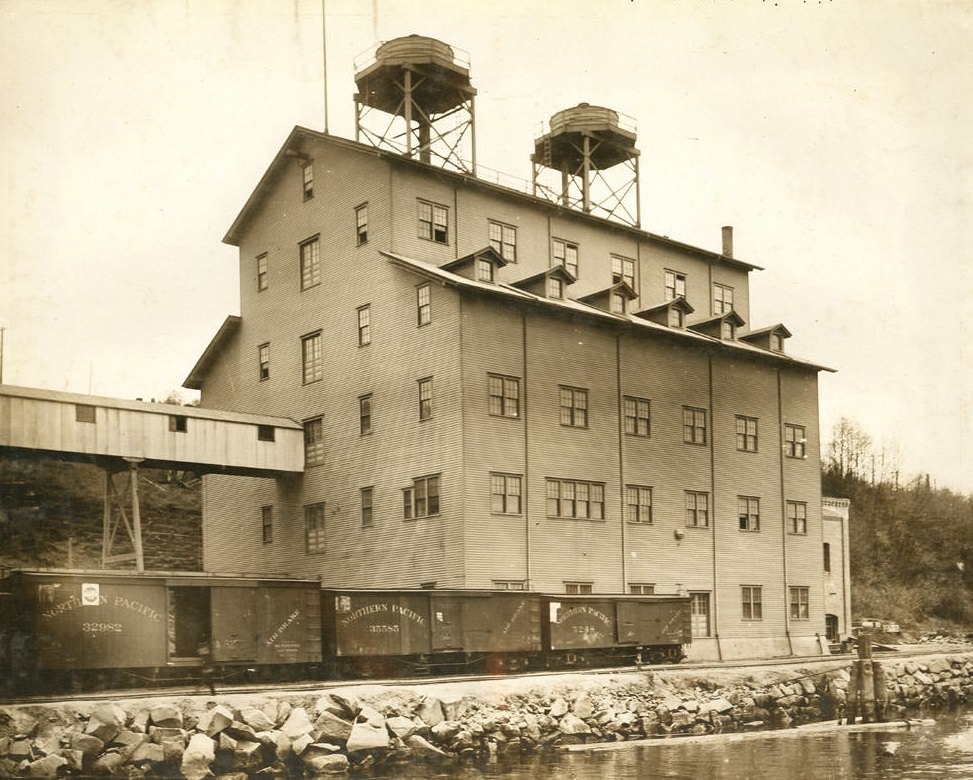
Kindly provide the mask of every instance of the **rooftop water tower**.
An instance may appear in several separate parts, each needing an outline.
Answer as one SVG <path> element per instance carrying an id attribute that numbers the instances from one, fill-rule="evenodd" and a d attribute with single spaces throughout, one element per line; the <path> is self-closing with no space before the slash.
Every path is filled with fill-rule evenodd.
<path id="1" fill-rule="evenodd" d="M 429 37 L 411 35 L 384 42 L 356 59 L 356 139 L 421 161 L 475 174 L 474 89 L 471 84 L 469 58 L 445 43 Z"/>
<path id="2" fill-rule="evenodd" d="M 548 131 L 536 139 L 531 159 L 533 166 L 533 193 L 568 207 L 639 226 L 640 220 L 638 151 L 635 147 L 636 135 L 635 121 L 611 109 L 582 103 L 574 107 L 556 113 L 550 118 Z"/>

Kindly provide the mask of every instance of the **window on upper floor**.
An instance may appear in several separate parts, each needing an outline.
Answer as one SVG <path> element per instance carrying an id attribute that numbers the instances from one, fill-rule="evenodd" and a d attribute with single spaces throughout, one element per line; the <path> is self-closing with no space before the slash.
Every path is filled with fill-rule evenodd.
<path id="1" fill-rule="evenodd" d="M 321 331 L 305 335 L 301 338 L 302 352 L 302 382 L 306 385 L 321 380 L 323 376 L 323 348 Z"/>
<path id="2" fill-rule="evenodd" d="M 522 493 L 522 475 L 497 473 L 490 473 L 491 512 L 498 514 L 509 514 L 518 515 L 522 513 L 521 499 Z"/>
<path id="3" fill-rule="evenodd" d="M 576 278 L 579 278 L 578 248 L 578 244 L 555 238 L 552 241 L 552 266 L 561 265 Z"/>
<path id="4" fill-rule="evenodd" d="M 312 163 L 309 161 L 302 166 L 302 188 L 303 200 L 308 200 L 314 197 L 314 172 Z"/>
<path id="5" fill-rule="evenodd" d="M 562 426 L 586 428 L 588 424 L 588 390 L 565 386 L 559 386 L 559 419 Z"/>
<path id="6" fill-rule="evenodd" d="M 494 266 L 492 262 L 481 258 L 476 260 L 476 277 L 478 281 L 490 282 L 494 282 Z"/>
<path id="7" fill-rule="evenodd" d="M 548 517 L 557 518 L 604 519 L 604 483 L 547 478 L 546 483 L 546 512 Z"/>
<path id="8" fill-rule="evenodd" d="M 685 325 L 685 314 L 682 309 L 673 306 L 668 309 L 668 326 L 674 328 L 683 328 Z"/>
<path id="9" fill-rule="evenodd" d="M 648 583 L 630 583 L 629 586 L 628 593 L 634 595 L 655 595 L 655 585 Z"/>
<path id="10" fill-rule="evenodd" d="M 490 415 L 515 418 L 520 416 L 520 380 L 516 377 L 488 374 L 488 410 Z"/>
<path id="11" fill-rule="evenodd" d="M 517 262 L 517 232 L 515 227 L 489 219 L 488 223 L 489 239 L 490 246 L 505 260 L 509 262 Z"/>
<path id="12" fill-rule="evenodd" d="M 562 280 L 554 277 L 548 277 L 546 288 L 547 297 L 554 299 L 562 299 L 564 296 L 564 285 Z"/>
<path id="13" fill-rule="evenodd" d="M 320 284 L 320 248 L 319 239 L 317 236 L 303 242 L 299 245 L 300 257 L 301 289 L 308 289 Z"/>
<path id="14" fill-rule="evenodd" d="M 610 312 L 617 314 L 626 314 L 626 300 L 625 296 L 618 292 L 612 292 L 610 296 Z"/>
<path id="15" fill-rule="evenodd" d="M 370 303 L 357 308 L 357 323 L 358 343 L 359 347 L 371 344 L 370 321 Z"/>
<path id="16" fill-rule="evenodd" d="M 269 505 L 261 507 L 261 518 L 262 544 L 270 544 L 273 540 L 273 507 Z"/>
<path id="17" fill-rule="evenodd" d="M 361 528 L 368 528 L 372 527 L 374 522 L 373 515 L 373 494 L 374 488 L 370 486 L 360 489 L 360 502 L 361 524 Z"/>
<path id="18" fill-rule="evenodd" d="M 256 257 L 256 270 L 257 290 L 262 291 L 268 288 L 268 256 L 266 252 Z"/>
<path id="19" fill-rule="evenodd" d="M 679 297 L 686 298 L 686 275 L 675 271 L 666 270 L 664 273 L 664 300 L 669 301 Z"/>
<path id="20" fill-rule="evenodd" d="M 76 422 L 89 423 L 96 423 L 96 407 L 90 405 L 80 404 L 75 404 Z"/>
<path id="21" fill-rule="evenodd" d="M 188 418 L 183 415 L 169 415 L 169 432 L 175 432 L 184 433 L 188 432 Z"/>
<path id="22" fill-rule="evenodd" d="M 271 425 L 257 425 L 257 441 L 274 442 L 275 440 L 275 427 Z"/>
<path id="23" fill-rule="evenodd" d="M 325 514 L 325 505 L 323 502 L 304 506 L 306 552 L 310 554 L 324 553 L 326 549 Z"/>
<path id="24" fill-rule="evenodd" d="M 683 428 L 684 442 L 700 445 L 705 445 L 707 442 L 707 414 L 705 409 L 683 406 Z"/>
<path id="25" fill-rule="evenodd" d="M 788 531 L 793 534 L 807 535 L 807 504 L 804 502 L 786 501 L 786 514 Z"/>
<path id="26" fill-rule="evenodd" d="M 565 581 L 564 584 L 566 594 L 577 595 L 584 595 L 593 593 L 593 583 L 589 582 L 571 581 Z"/>
<path id="27" fill-rule="evenodd" d="M 507 590 L 522 591 L 526 589 L 526 584 L 524 580 L 493 580 L 492 583 L 493 589 L 498 590 Z"/>
<path id="28" fill-rule="evenodd" d="M 825 572 L 831 572 L 831 547 L 829 543 L 823 543 L 823 568 Z"/>
<path id="29" fill-rule="evenodd" d="M 739 529 L 742 531 L 759 532 L 760 528 L 760 513 L 759 498 L 753 497 L 738 496 L 738 513 Z"/>
<path id="30" fill-rule="evenodd" d="M 733 310 L 733 288 L 717 283 L 713 283 L 713 314 L 718 315 L 727 313 Z"/>
<path id="31" fill-rule="evenodd" d="M 685 491 L 684 495 L 685 515 L 685 525 L 690 527 L 709 528 L 709 494 L 705 492 L 691 491 Z"/>
<path id="32" fill-rule="evenodd" d="M 360 246 L 368 242 L 368 204 L 366 203 L 355 208 L 356 238 L 356 245 Z"/>
<path id="33" fill-rule="evenodd" d="M 411 486 L 403 490 L 403 497 L 404 519 L 415 519 L 438 515 L 440 511 L 440 474 L 414 478 Z"/>
<path id="34" fill-rule="evenodd" d="M 421 327 L 431 322 L 431 288 L 429 284 L 423 284 L 416 288 L 417 302 L 417 325 Z"/>
<path id="35" fill-rule="evenodd" d="M 744 620 L 762 620 L 762 586 L 754 585 L 745 585 L 741 586 L 742 608 L 742 616 Z"/>
<path id="36" fill-rule="evenodd" d="M 626 396 L 623 400 L 624 432 L 629 435 L 649 437 L 651 433 L 650 424 L 650 401 L 646 399 Z"/>
<path id="37" fill-rule="evenodd" d="M 734 323 L 728 319 L 721 322 L 721 337 L 723 340 L 730 341 L 734 340 L 736 336 L 736 327 Z"/>
<path id="38" fill-rule="evenodd" d="M 758 449 L 758 420 L 755 418 L 737 415 L 735 419 L 736 429 L 736 446 L 737 450 L 749 452 L 756 452 Z"/>
<path id="39" fill-rule="evenodd" d="M 433 381 L 431 377 L 429 377 L 418 380 L 419 418 L 419 420 L 426 420 L 432 418 L 433 409 L 432 405 L 433 401 Z"/>
<path id="40" fill-rule="evenodd" d="M 263 381 L 269 379 L 270 375 L 270 343 L 265 343 L 258 346 L 258 375 L 259 381 Z"/>
<path id="41" fill-rule="evenodd" d="M 418 237 L 443 244 L 448 244 L 448 207 L 423 200 L 418 200 Z"/>
<path id="42" fill-rule="evenodd" d="M 625 490 L 626 501 L 625 508 L 626 520 L 631 523 L 652 524 L 652 488 L 648 487 L 632 485 L 626 485 Z"/>
<path id="43" fill-rule="evenodd" d="M 366 435 L 372 433 L 372 394 L 367 394 L 359 397 L 359 421 L 360 435 Z"/>
<path id="44" fill-rule="evenodd" d="M 789 588 L 789 595 L 790 617 L 793 620 L 809 620 L 809 587 L 793 586 Z"/>
<path id="45" fill-rule="evenodd" d="M 783 337 L 778 333 L 772 332 L 769 337 L 769 346 L 772 352 L 783 352 Z"/>
<path id="46" fill-rule="evenodd" d="M 303 425 L 304 433 L 305 465 L 307 466 L 318 465 L 324 462 L 325 456 L 325 449 L 323 423 L 323 417 L 317 417 L 305 421 Z"/>
<path id="47" fill-rule="evenodd" d="M 634 290 L 636 290 L 635 271 L 636 265 L 635 260 L 619 256 L 611 255 L 613 282 L 625 282 Z"/>
<path id="48" fill-rule="evenodd" d="M 790 424 L 785 424 L 784 429 L 784 448 L 785 456 L 791 458 L 805 458 L 806 449 L 805 426 Z"/>

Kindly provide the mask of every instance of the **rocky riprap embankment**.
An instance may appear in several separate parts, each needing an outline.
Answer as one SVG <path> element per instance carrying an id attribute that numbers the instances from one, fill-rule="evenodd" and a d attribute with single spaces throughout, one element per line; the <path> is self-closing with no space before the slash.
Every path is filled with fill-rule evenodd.
<path id="1" fill-rule="evenodd" d="M 233 778 L 315 775 L 388 762 L 471 760 L 501 754 L 514 754 L 568 744 L 781 727 L 833 717 L 844 701 L 849 677 L 847 669 L 824 661 L 805 667 L 784 666 L 698 672 L 676 669 L 664 672 L 529 678 L 407 687 L 359 686 L 332 690 L 321 695 L 287 694 L 260 696 L 228 693 L 214 697 L 161 698 L 132 702 L 0 707 L 0 776 L 56 777 L 68 774 L 137 777 Z M 885 664 L 893 716 L 911 706 L 973 701 L 973 655 L 935 657 Z"/>

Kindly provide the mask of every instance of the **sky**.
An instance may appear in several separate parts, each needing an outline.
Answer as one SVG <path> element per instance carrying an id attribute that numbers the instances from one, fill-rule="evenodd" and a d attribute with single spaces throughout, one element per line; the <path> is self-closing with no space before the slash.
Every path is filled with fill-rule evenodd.
<path id="1" fill-rule="evenodd" d="M 0 326 L 3 330 L 2 382 L 125 398 L 162 398 L 177 390 L 227 314 L 240 313 L 236 250 L 220 241 L 293 125 L 325 129 L 324 31 L 326 27 L 328 130 L 354 138 L 354 59 L 377 42 L 415 33 L 438 38 L 469 54 L 476 97 L 478 163 L 529 180 L 532 141 L 551 114 L 584 101 L 613 108 L 638 122 L 643 228 L 718 252 L 721 225 L 734 225 L 736 257 L 766 268 L 751 275 L 751 326 L 784 323 L 793 334 L 788 351 L 838 371 L 820 378 L 821 428 L 825 440 L 838 418 L 849 417 L 898 459 L 903 477 L 927 471 L 937 485 L 973 494 L 973 99 L 973 4 L 965 0 L 598 0 L 323 0 L 0 0 Z"/>

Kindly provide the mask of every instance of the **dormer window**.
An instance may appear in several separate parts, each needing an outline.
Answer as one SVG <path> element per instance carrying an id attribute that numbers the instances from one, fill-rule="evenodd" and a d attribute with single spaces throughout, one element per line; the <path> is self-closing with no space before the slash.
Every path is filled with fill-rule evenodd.
<path id="1" fill-rule="evenodd" d="M 770 334 L 769 345 L 771 350 L 775 352 L 783 352 L 783 339 L 779 333 L 774 332 Z"/>
<path id="2" fill-rule="evenodd" d="M 721 339 L 730 341 L 734 340 L 736 335 L 736 326 L 731 320 L 727 319 L 722 321 L 721 330 Z"/>
<path id="3" fill-rule="evenodd" d="M 478 281 L 490 282 L 494 282 L 494 266 L 492 262 L 481 258 L 476 260 L 476 277 Z"/>
<path id="4" fill-rule="evenodd" d="M 626 301 L 624 296 L 618 292 L 612 292 L 610 300 L 610 309 L 612 313 L 619 314 L 624 314 L 626 309 Z"/>
<path id="5" fill-rule="evenodd" d="M 668 307 L 668 326 L 674 328 L 683 328 L 685 323 L 685 316 L 684 312 L 681 308 L 673 306 Z"/>
<path id="6" fill-rule="evenodd" d="M 548 277 L 547 282 L 547 298 L 562 299 L 564 296 L 564 284 L 561 279 L 553 277 Z"/>
<path id="7" fill-rule="evenodd" d="M 784 345 L 785 340 L 792 335 L 783 324 L 779 323 L 775 325 L 751 331 L 739 338 L 744 341 L 770 351 L 781 354 L 785 352 Z"/>
<path id="8" fill-rule="evenodd" d="M 680 296 L 666 303 L 661 304 L 636 312 L 634 316 L 671 328 L 685 328 L 686 316 L 694 311 L 692 306 L 687 302 L 685 298 Z"/>

